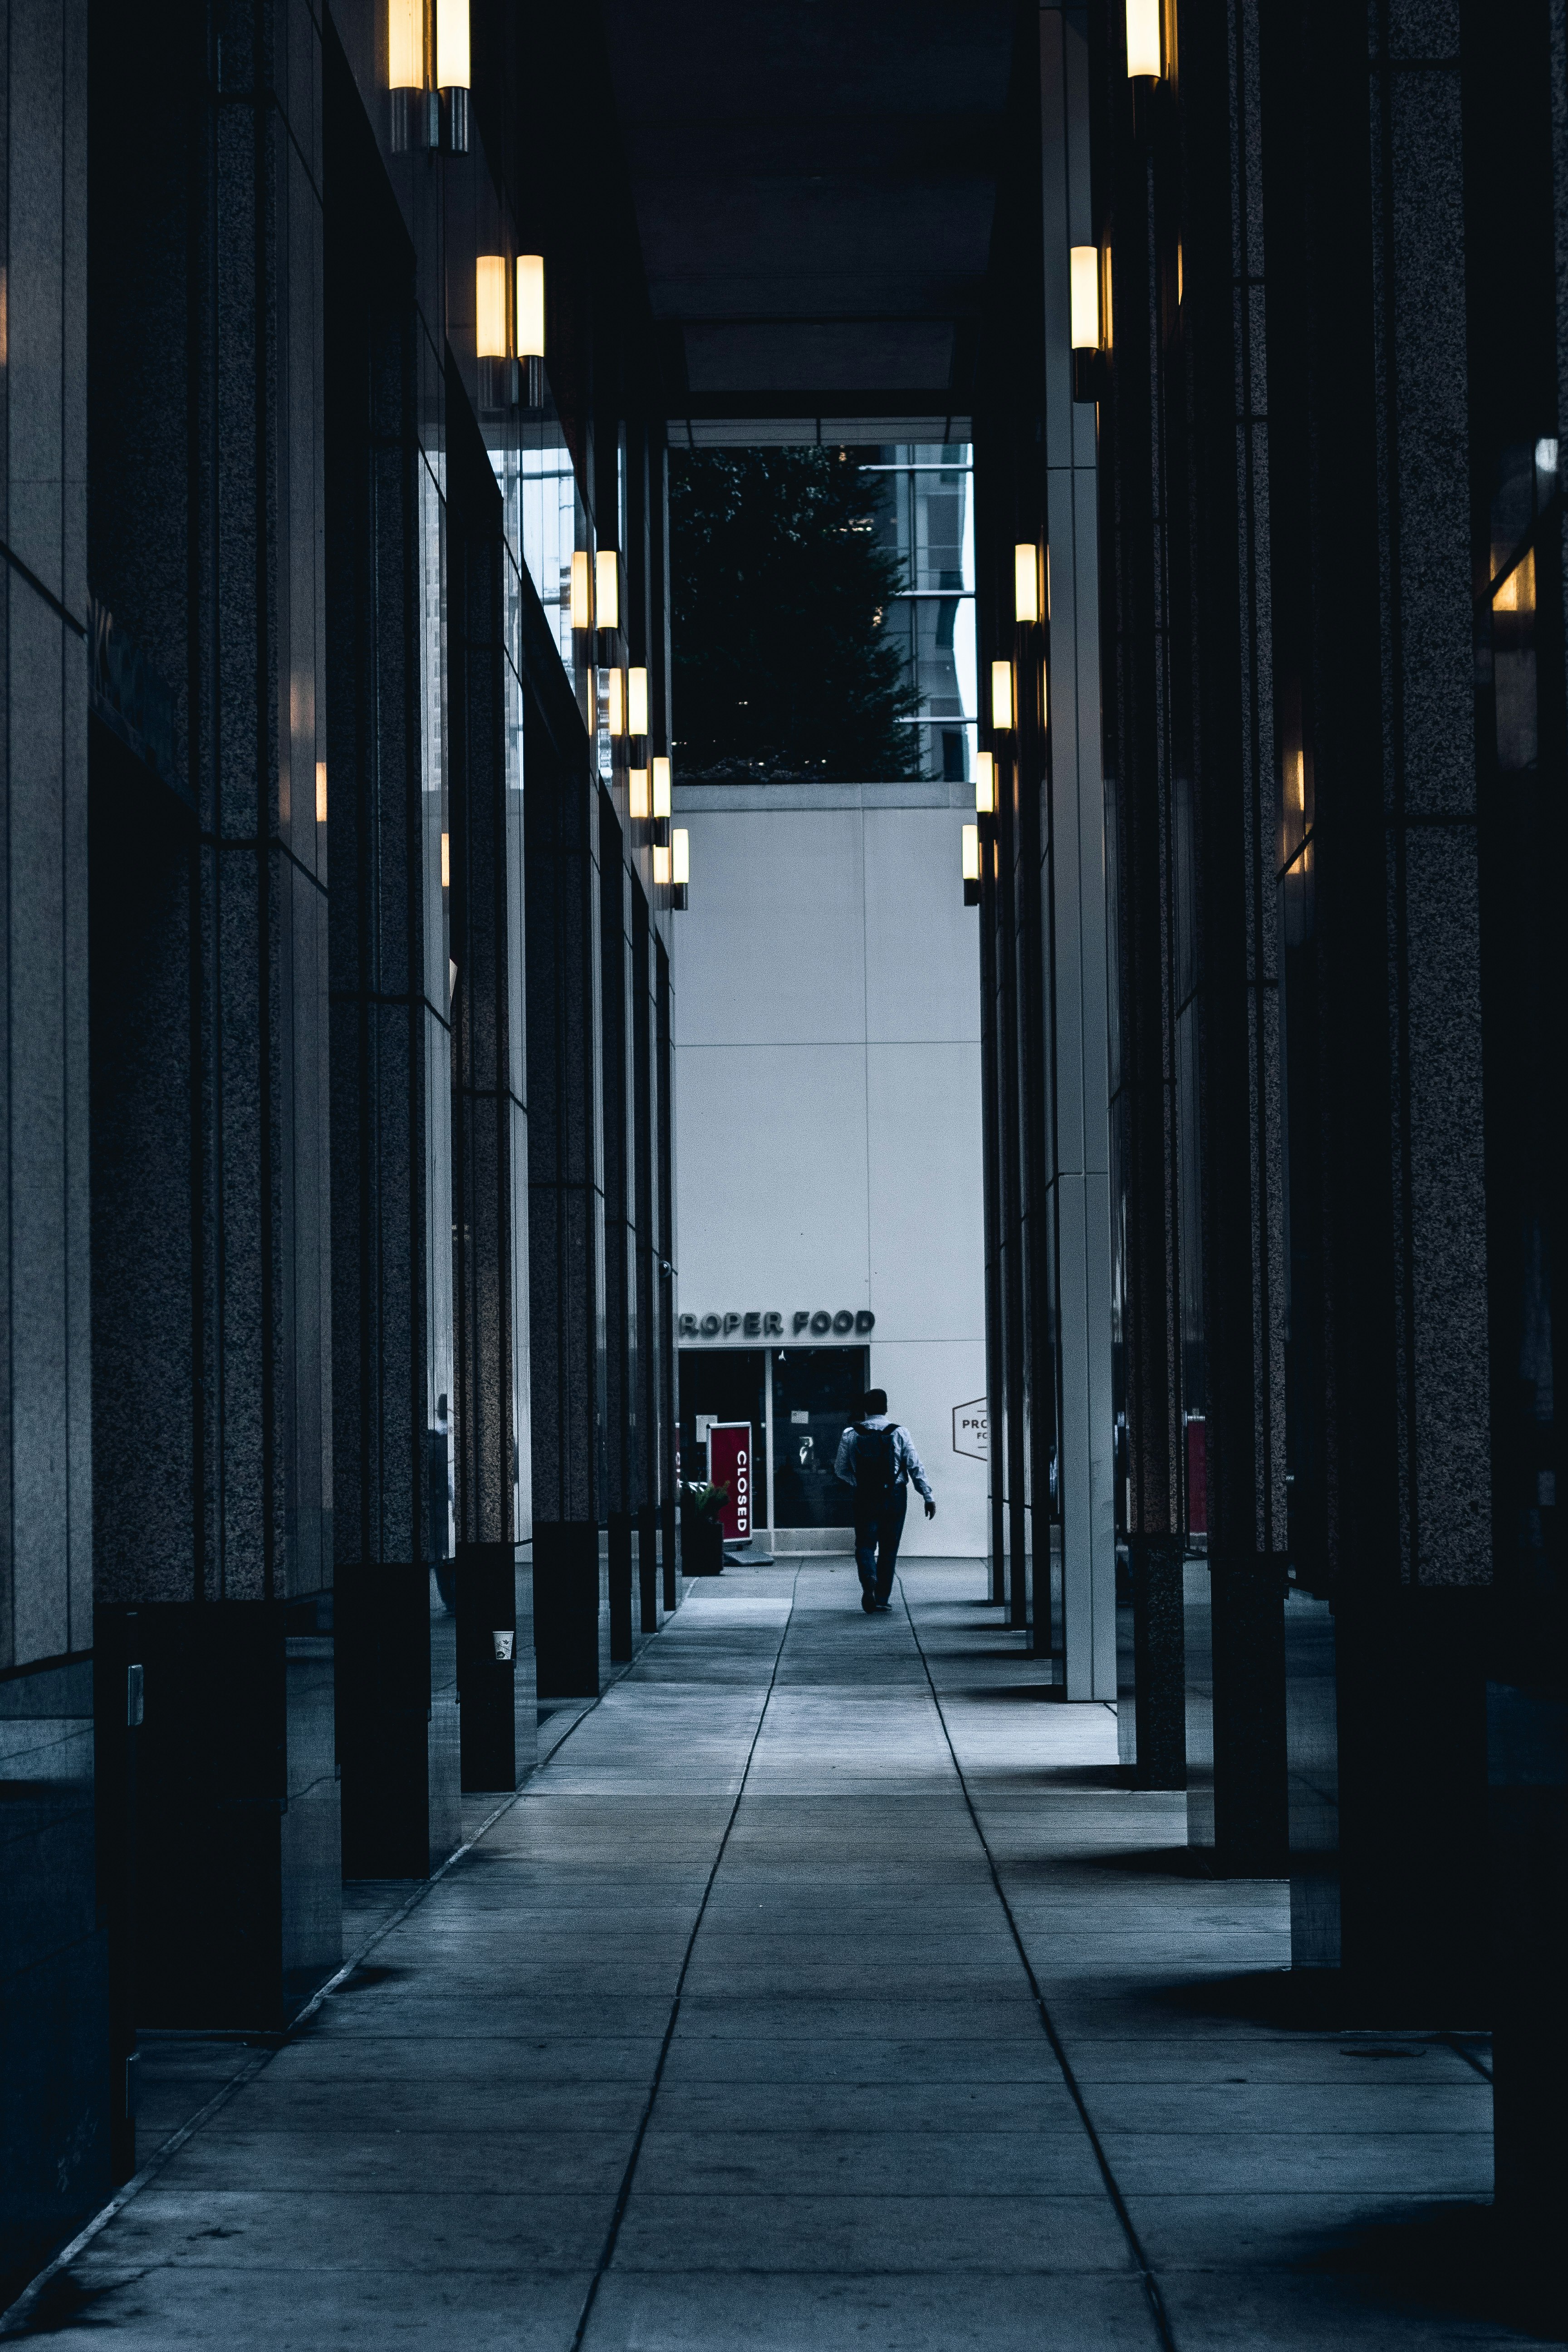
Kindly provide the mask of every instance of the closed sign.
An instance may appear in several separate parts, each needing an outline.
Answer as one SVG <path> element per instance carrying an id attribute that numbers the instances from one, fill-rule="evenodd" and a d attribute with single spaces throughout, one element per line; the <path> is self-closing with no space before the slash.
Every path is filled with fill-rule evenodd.
<path id="1" fill-rule="evenodd" d="M 729 1496 L 719 1516 L 727 1540 L 749 1541 L 752 1532 L 752 1433 L 750 1423 L 715 1423 L 710 1426 L 708 1436 L 709 1475 L 710 1482 L 727 1486 Z"/>

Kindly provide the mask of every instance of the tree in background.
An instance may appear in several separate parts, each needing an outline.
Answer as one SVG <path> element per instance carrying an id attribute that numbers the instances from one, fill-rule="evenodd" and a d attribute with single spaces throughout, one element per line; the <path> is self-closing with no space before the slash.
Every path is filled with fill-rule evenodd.
<path id="1" fill-rule="evenodd" d="M 898 780 L 920 773 L 918 730 L 901 723 L 919 708 L 894 636 L 883 627 L 889 601 L 902 585 L 899 562 L 875 541 L 882 484 L 850 451 L 807 446 L 762 450 L 719 450 L 670 457 L 670 494 L 676 772 L 686 781 Z"/>

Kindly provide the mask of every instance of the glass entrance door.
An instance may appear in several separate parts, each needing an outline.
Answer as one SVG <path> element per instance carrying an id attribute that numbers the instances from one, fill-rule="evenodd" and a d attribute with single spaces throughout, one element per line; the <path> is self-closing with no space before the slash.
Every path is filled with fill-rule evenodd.
<path id="1" fill-rule="evenodd" d="M 835 1475 L 834 1464 L 843 1430 L 858 1417 L 868 1376 L 868 1349 L 858 1347 L 776 1349 L 773 1357 L 774 1429 L 777 1455 L 774 1482 L 775 1519 L 780 1528 L 853 1527 L 854 1490 Z"/>

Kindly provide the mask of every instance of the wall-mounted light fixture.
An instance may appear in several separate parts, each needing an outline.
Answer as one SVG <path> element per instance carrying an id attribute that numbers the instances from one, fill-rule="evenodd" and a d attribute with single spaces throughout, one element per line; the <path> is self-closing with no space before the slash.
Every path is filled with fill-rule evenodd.
<path id="1" fill-rule="evenodd" d="M 657 821 L 670 817 L 672 804 L 671 763 L 668 757 L 655 757 L 652 762 L 653 818 Z"/>
<path id="2" fill-rule="evenodd" d="M 469 142 L 470 58 L 469 0 L 436 0 L 436 79 L 446 113 L 448 148 L 454 153 L 468 153 Z"/>
<path id="3" fill-rule="evenodd" d="M 476 355 L 480 359 L 505 359 L 509 356 L 507 329 L 507 267 L 504 255 L 479 255 L 476 260 L 476 287 L 475 317 Z"/>
<path id="4" fill-rule="evenodd" d="M 607 731 L 612 738 L 624 737 L 627 731 L 626 720 L 626 674 L 620 667 L 611 667 L 607 673 Z"/>
<path id="5" fill-rule="evenodd" d="M 516 366 L 510 357 L 508 314 L 509 267 L 505 255 L 480 254 L 475 262 L 475 344 L 479 371 L 479 402 L 481 411 L 510 407 L 517 398 Z"/>
<path id="6" fill-rule="evenodd" d="M 544 264 L 542 255 L 519 255 L 516 265 L 516 352 L 523 375 L 522 404 L 531 411 L 544 405 L 545 315 Z"/>
<path id="7" fill-rule="evenodd" d="M 668 887 L 670 879 L 671 852 L 668 845 L 655 845 L 652 852 L 653 877 L 656 887 Z"/>
<path id="8" fill-rule="evenodd" d="M 628 816 L 633 821 L 646 822 L 650 816 L 649 782 L 648 770 L 645 767 L 633 767 L 628 772 Z"/>
<path id="9" fill-rule="evenodd" d="M 689 877 L 689 831 L 685 828 L 675 828 L 671 837 L 671 882 L 676 887 L 683 887 L 688 884 Z"/>
<path id="10" fill-rule="evenodd" d="M 397 153 L 418 150 L 439 143 L 439 113 L 437 94 L 428 87 L 426 62 L 425 0 L 387 0 L 388 77 L 391 100 L 391 146 Z"/>
<path id="11" fill-rule="evenodd" d="M 1102 260 L 1100 249 L 1095 245 L 1072 246 L 1069 256 L 1069 304 L 1073 401 L 1090 404 L 1101 397 L 1105 385 L 1104 351 L 1109 348 L 1109 256 Z"/>
<path id="12" fill-rule="evenodd" d="M 996 806 L 996 790 L 994 755 L 988 751 L 982 751 L 977 754 L 975 782 L 975 807 L 978 814 L 986 815 L 994 814 Z"/>
<path id="13" fill-rule="evenodd" d="M 449 833 L 443 831 L 440 837 L 440 863 L 441 887 L 444 890 L 450 888 L 450 850 Z"/>
<path id="14" fill-rule="evenodd" d="M 1012 664 L 1005 660 L 996 660 L 991 664 L 991 714 L 993 730 L 1006 731 L 1014 727 L 1014 694 Z"/>
<path id="15" fill-rule="evenodd" d="M 580 549 L 573 552 L 570 591 L 570 617 L 572 629 L 586 631 L 592 625 L 592 575 L 589 553 Z"/>
<path id="16" fill-rule="evenodd" d="M 315 772 L 316 792 L 316 822 L 324 824 L 327 821 L 327 769 L 325 761 L 317 761 Z"/>
<path id="17" fill-rule="evenodd" d="M 965 824 L 963 828 L 962 856 L 962 871 L 965 905 L 978 905 L 980 901 L 980 884 L 981 873 L 979 829 L 977 824 Z"/>
<path id="18" fill-rule="evenodd" d="M 595 562 L 595 603 L 596 623 L 601 631 L 616 631 L 620 626 L 618 558 L 616 551 L 612 550 L 599 550 Z"/>
<path id="19" fill-rule="evenodd" d="M 1125 21 L 1128 77 L 1131 79 L 1157 81 L 1163 70 L 1162 31 L 1163 0 L 1125 0 Z"/>
<path id="20" fill-rule="evenodd" d="M 1015 549 L 1015 603 L 1016 622 L 1021 625 L 1032 625 L 1038 622 L 1040 614 L 1039 577 L 1039 552 L 1034 543 L 1017 543 Z"/>
<path id="21" fill-rule="evenodd" d="M 648 731 L 648 710 L 647 669 L 643 667 L 632 667 L 627 673 L 627 733 L 632 737 L 646 736 Z"/>

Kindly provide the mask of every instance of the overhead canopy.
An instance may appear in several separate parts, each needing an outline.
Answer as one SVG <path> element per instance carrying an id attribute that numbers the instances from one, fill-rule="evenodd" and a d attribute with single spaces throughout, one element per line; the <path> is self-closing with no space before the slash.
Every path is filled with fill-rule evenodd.
<path id="1" fill-rule="evenodd" d="M 974 322 L 988 257 L 1015 10 L 1004 0 L 606 0 L 613 68 L 675 443 L 947 440 L 968 437 Z"/>

